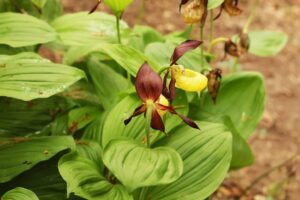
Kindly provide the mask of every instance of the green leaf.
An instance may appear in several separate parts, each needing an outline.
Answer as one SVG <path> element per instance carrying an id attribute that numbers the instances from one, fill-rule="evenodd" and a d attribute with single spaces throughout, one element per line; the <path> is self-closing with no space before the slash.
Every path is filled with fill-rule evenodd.
<path id="1" fill-rule="evenodd" d="M 118 96 L 120 93 L 128 88 L 128 84 L 127 80 L 123 76 L 112 69 L 111 66 L 105 64 L 98 61 L 97 57 L 93 56 L 89 59 L 88 64 L 88 69 L 97 93 L 99 97 L 101 102 L 104 106 L 104 108 L 108 108 L 113 105 L 116 101 Z"/>
<path id="2" fill-rule="evenodd" d="M 32 3 L 40 9 L 42 9 L 45 5 L 48 0 L 31 0 Z"/>
<path id="3" fill-rule="evenodd" d="M 285 33 L 281 32 L 269 31 L 254 31 L 249 33 L 250 43 L 250 47 L 249 52 L 255 55 L 264 57 L 267 56 L 273 56 L 279 53 L 286 45 L 288 41 L 288 37 Z"/>
<path id="4" fill-rule="evenodd" d="M 70 111 L 68 115 L 69 121 L 68 119 L 68 124 L 69 130 L 73 133 L 85 127 L 90 123 L 101 113 L 99 109 L 97 107 L 85 106 L 86 107 L 77 108 Z"/>
<path id="5" fill-rule="evenodd" d="M 152 43 L 155 42 L 164 42 L 165 40 L 161 34 L 159 32 L 152 28 L 148 26 L 135 25 L 131 33 L 131 36 L 128 44 L 132 47 L 141 51 L 143 53 L 147 45 Z"/>
<path id="6" fill-rule="evenodd" d="M 157 65 L 164 66 L 169 66 L 171 57 L 176 46 L 175 44 L 165 43 L 156 42 L 148 45 L 145 50 L 145 55 L 149 58 L 156 62 Z M 200 53 L 200 51 L 196 50 L 192 50 L 194 51 L 187 52 L 177 63 L 184 66 L 186 68 L 201 72 L 201 65 L 199 61 Z M 206 67 L 210 68 L 209 64 L 205 61 L 204 62 L 204 66 L 202 67 Z"/>
<path id="7" fill-rule="evenodd" d="M 41 18 L 49 22 L 53 21 L 55 19 L 63 14 L 63 7 L 60 1 L 61 0 L 47 0 L 45 5 L 44 6 L 42 10 L 42 14 Z"/>
<path id="8" fill-rule="evenodd" d="M 19 174 L 31 168 L 38 163 L 45 160 L 49 159 L 59 152 L 68 149 L 74 149 L 74 141 L 72 137 L 66 136 L 58 136 L 56 137 L 45 137 L 29 138 L 19 137 L 7 139 L 0 139 L 0 160 L 4 161 L 6 162 L 1 162 L 0 167 L 1 174 L 0 175 L 0 183 L 5 182 L 10 180 Z"/>
<path id="9" fill-rule="evenodd" d="M 208 10 L 209 10 L 213 9 L 221 5 L 224 1 L 225 0 L 208 0 Z"/>
<path id="10" fill-rule="evenodd" d="M 1 199 L 2 200 L 39 200 L 35 193 L 27 189 L 19 187 L 18 187 L 14 189 L 9 191 L 2 196 Z"/>
<path id="11" fill-rule="evenodd" d="M 128 46 L 119 44 L 99 44 L 97 45 L 92 45 L 88 46 L 78 47 L 71 48 L 69 52 L 65 55 L 64 63 L 71 64 L 73 63 L 82 57 L 83 57 L 93 52 L 100 52 L 105 54 L 115 61 L 123 68 L 130 73 L 130 74 L 135 76 L 137 72 L 141 66 L 145 61 L 147 61 L 155 71 L 159 71 L 162 65 L 158 65 L 150 59 L 145 56 L 144 54 L 137 50 Z"/>
<path id="12" fill-rule="evenodd" d="M 115 18 L 113 16 L 103 13 L 96 12 L 92 14 L 89 14 L 85 12 L 79 12 L 81 13 L 67 14 L 62 16 L 53 21 L 52 25 L 57 32 L 59 36 L 59 40 L 58 42 L 68 46 L 82 46 L 92 44 L 98 44 L 105 41 L 117 41 L 117 34 L 115 22 Z M 121 20 L 120 27 L 121 31 L 127 28 L 127 24 Z"/>
<path id="13" fill-rule="evenodd" d="M 126 190 L 122 185 L 118 184 L 114 185 L 109 182 L 105 179 L 101 173 L 100 168 L 94 162 L 90 160 L 80 156 L 76 153 L 69 153 L 61 158 L 58 165 L 59 171 L 63 178 L 67 183 L 67 188 L 68 194 L 73 193 L 83 198 L 91 200 L 133 200 L 132 196 L 129 195 Z"/>
<path id="14" fill-rule="evenodd" d="M 239 134 L 234 125 L 229 117 L 224 117 L 224 123 L 230 130 L 232 134 L 233 141 L 232 142 L 232 155 L 231 166 L 230 164 L 231 169 L 236 169 L 248 166 L 254 163 L 254 156 L 252 152 L 250 147 L 242 136 Z"/>
<path id="15" fill-rule="evenodd" d="M 104 0 L 104 1 L 111 9 L 115 14 L 116 16 L 121 17 L 121 16 L 123 12 L 129 5 L 130 4 L 134 1 L 132 0 Z"/>
<path id="16" fill-rule="evenodd" d="M 86 128 L 82 137 L 83 140 L 92 140 L 98 142 L 100 145 L 101 147 L 102 143 L 102 133 L 104 122 L 106 115 L 106 113 L 100 113 L 102 114 L 98 115 L 96 119 Z"/>
<path id="17" fill-rule="evenodd" d="M 59 174 L 57 166 L 58 166 L 58 160 L 64 152 L 61 152 L 50 159 L 39 163 L 35 166 L 29 170 L 21 174 L 12 180 L 8 182 L 0 184 L 0 195 L 13 188 L 18 187 L 23 187 L 31 190 L 37 195 L 40 200 L 52 200 L 57 199 L 59 200 L 66 199 L 66 184 Z"/>
<path id="18" fill-rule="evenodd" d="M 46 43 L 52 41 L 56 39 L 56 34 L 53 28 L 43 21 L 31 16 L 23 14 L 11 13 L 0 13 L 0 44 L 5 44 L 14 47 L 20 47 Z"/>
<path id="19" fill-rule="evenodd" d="M 225 177 L 229 168 L 231 157 L 232 138 L 226 127 L 220 124 L 208 123 L 198 123 L 201 128 L 201 131 L 189 127 L 185 125 L 174 129 L 171 131 L 170 136 L 165 138 L 157 143 L 157 146 L 165 146 L 173 148 L 177 150 L 183 159 L 184 169 L 183 175 L 176 181 L 167 185 L 154 187 L 150 188 L 143 199 L 160 200 L 180 199 L 197 200 L 204 199 L 210 196 L 219 186 Z"/>
<path id="20" fill-rule="evenodd" d="M 141 116 L 133 118 L 129 124 L 125 126 L 124 121 L 126 119 L 132 114 L 136 107 L 138 107 L 142 102 L 134 95 L 130 95 L 117 104 L 111 111 L 107 116 L 103 126 L 102 139 L 102 146 L 104 147 L 112 140 L 121 138 L 134 139 L 138 142 L 142 143 L 142 141 L 145 135 L 144 127 L 145 119 Z"/>
<path id="21" fill-rule="evenodd" d="M 182 174 L 183 169 L 183 165 L 182 160 L 180 156 L 174 149 L 167 147 L 159 147 L 152 149 L 146 147 L 142 145 L 137 144 L 131 140 L 113 140 L 105 147 L 104 152 L 103 160 L 105 164 L 114 175 L 131 191 L 141 187 L 165 184 L 173 182 L 179 178 Z"/>
<path id="22" fill-rule="evenodd" d="M 216 106 L 212 101 L 210 95 L 206 92 L 203 97 L 204 99 L 202 103 L 198 112 L 197 112 L 194 117 L 192 112 L 192 118 L 196 118 L 202 120 L 206 120 L 219 122 L 224 123 L 219 117 L 225 116 L 229 116 L 236 129 L 244 139 L 247 139 L 253 132 L 260 121 L 264 110 L 265 100 L 265 89 L 263 77 L 259 73 L 251 72 L 242 72 L 226 76 L 223 79 L 219 91 Z"/>
<path id="23" fill-rule="evenodd" d="M 0 56 L 0 96 L 3 96 L 15 98 L 27 101 L 38 98 L 46 98 L 63 91 L 69 86 L 81 79 L 85 77 L 85 75 L 83 71 L 76 68 L 64 65 L 52 63 L 44 59 L 27 57 L 27 53 L 26 56 L 21 56 L 25 54 L 20 54 L 18 55 L 4 58 L 4 61 L 2 61 Z"/>
<path id="24" fill-rule="evenodd" d="M 46 126 L 50 124 L 57 113 L 66 106 L 64 99 L 57 97 L 50 97 L 52 98 L 34 100 L 30 102 L 26 102 L 14 99 L 5 98 L 1 97 L 0 100 L 0 134 L 6 134 L 11 137 L 16 136 L 27 136 L 37 134 Z"/>

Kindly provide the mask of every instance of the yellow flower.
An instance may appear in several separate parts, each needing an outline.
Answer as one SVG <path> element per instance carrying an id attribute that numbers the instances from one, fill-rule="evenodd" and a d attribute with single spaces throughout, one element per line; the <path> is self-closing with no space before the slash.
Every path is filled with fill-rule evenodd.
<path id="1" fill-rule="evenodd" d="M 197 92 L 201 91 L 207 87 L 208 81 L 207 77 L 202 74 L 195 71 L 189 69 L 185 69 L 183 66 L 179 65 L 174 65 L 171 67 L 171 71 L 174 78 L 176 82 L 176 87 L 187 91 L 193 92 Z"/>

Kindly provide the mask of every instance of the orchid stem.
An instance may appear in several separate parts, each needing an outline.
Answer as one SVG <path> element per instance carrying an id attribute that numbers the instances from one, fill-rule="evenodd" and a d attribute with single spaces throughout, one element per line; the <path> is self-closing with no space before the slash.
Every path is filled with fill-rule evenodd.
<path id="1" fill-rule="evenodd" d="M 116 21 L 117 35 L 118 43 L 121 44 L 122 44 L 122 42 L 120 30 L 120 16 L 119 18 L 116 14 Z M 131 76 L 129 72 L 127 70 L 127 74 L 128 88 L 129 88 L 131 84 Z"/>
<path id="2" fill-rule="evenodd" d="M 234 59 L 234 62 L 231 69 L 231 73 L 236 73 L 238 70 L 238 66 L 240 59 L 241 58 L 237 57 Z"/>
<path id="3" fill-rule="evenodd" d="M 142 0 L 140 9 L 139 14 L 138 23 L 143 23 L 145 14 L 146 2 L 148 0 Z"/>
<path id="4" fill-rule="evenodd" d="M 214 23 L 213 25 L 214 21 L 214 15 L 213 10 L 214 9 L 210 10 L 210 22 L 209 37 L 209 38 L 210 43 L 213 39 L 214 35 Z"/>
<path id="5" fill-rule="evenodd" d="M 153 105 L 149 105 L 147 106 L 146 117 L 146 123 L 145 127 L 146 139 L 147 147 L 150 148 L 150 134 L 151 122 L 153 107 Z"/>
<path id="6" fill-rule="evenodd" d="M 247 20 L 247 21 L 244 26 L 243 31 L 243 33 L 248 33 L 250 25 L 251 25 L 255 17 L 257 9 L 260 3 L 260 0 L 253 0 L 252 2 L 252 6 L 251 13 Z"/>
<path id="7" fill-rule="evenodd" d="M 204 39 L 204 25 L 200 25 L 200 41 L 203 41 Z M 204 64 L 204 49 L 202 45 L 201 47 L 201 68 L 203 68 Z"/>
<path id="8" fill-rule="evenodd" d="M 222 37 L 218 37 L 220 38 L 217 38 L 211 41 L 208 47 L 208 53 L 212 53 L 213 49 L 214 46 L 220 43 L 224 43 L 224 42 L 228 41 L 228 38 Z"/>

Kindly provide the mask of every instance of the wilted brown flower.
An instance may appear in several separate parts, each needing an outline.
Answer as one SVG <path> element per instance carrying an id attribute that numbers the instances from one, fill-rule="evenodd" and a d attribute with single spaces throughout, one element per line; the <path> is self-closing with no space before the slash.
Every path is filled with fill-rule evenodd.
<path id="1" fill-rule="evenodd" d="M 208 90 L 212 99 L 214 103 L 215 105 L 216 103 L 217 97 L 220 86 L 221 85 L 222 73 L 221 69 L 217 68 L 212 70 L 207 74 L 208 82 Z"/>
<path id="2" fill-rule="evenodd" d="M 239 0 L 225 0 L 221 6 L 220 7 L 220 11 L 218 15 L 214 18 L 215 20 L 219 18 L 221 16 L 223 9 L 231 16 L 237 16 L 241 14 L 242 12 L 242 11 L 238 6 Z"/>
<path id="3" fill-rule="evenodd" d="M 198 23 L 200 22 L 202 26 L 204 25 L 207 17 L 207 10 L 208 0 L 192 0 L 192 2 L 187 5 L 184 9 L 183 14 L 182 12 L 184 19 L 185 23 L 189 24 L 193 24 Z M 189 0 L 182 0 L 180 6 L 181 9 L 181 6 L 189 2 Z"/>

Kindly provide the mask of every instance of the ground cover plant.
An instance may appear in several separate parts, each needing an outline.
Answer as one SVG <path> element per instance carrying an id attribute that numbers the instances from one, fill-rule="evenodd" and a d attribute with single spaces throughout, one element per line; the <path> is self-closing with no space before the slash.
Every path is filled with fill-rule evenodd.
<path id="1" fill-rule="evenodd" d="M 60 2 L 56 0 L 33 1 L 15 1 L 1 1 L 0 26 L 0 107 L 0 193 L 3 199 L 173 199 L 206 199 L 218 188 L 229 170 L 235 170 L 252 164 L 254 159 L 247 141 L 260 120 L 264 109 L 265 93 L 263 77 L 255 72 L 242 72 L 238 59 L 248 53 L 260 56 L 269 56 L 277 54 L 284 46 L 287 39 L 284 33 L 271 31 L 250 30 L 250 26 L 259 2 L 254 0 L 249 19 L 242 31 L 229 38 L 214 38 L 213 20 L 222 20 L 222 15 L 226 13 L 237 17 L 242 11 L 238 6 L 238 1 L 212 1 L 198 0 L 177 2 L 184 19 L 188 25 L 185 31 L 162 35 L 150 27 L 137 25 L 130 29 L 121 16 L 131 1 L 95 1 L 95 5 L 90 12 L 67 14 L 63 14 Z M 62 64 L 55 63 L 38 54 L 42 48 L 62 54 Z M 114 15 L 105 14 L 97 9 L 101 2 L 110 7 Z M 215 54 L 213 48 L 217 45 L 224 45 L 225 57 Z M 200 29 L 200 38 L 191 38 L 191 29 Z M 229 60 L 228 69 L 219 69 L 220 61 Z M 204 33 L 204 26 L 210 26 L 210 32 Z"/>

